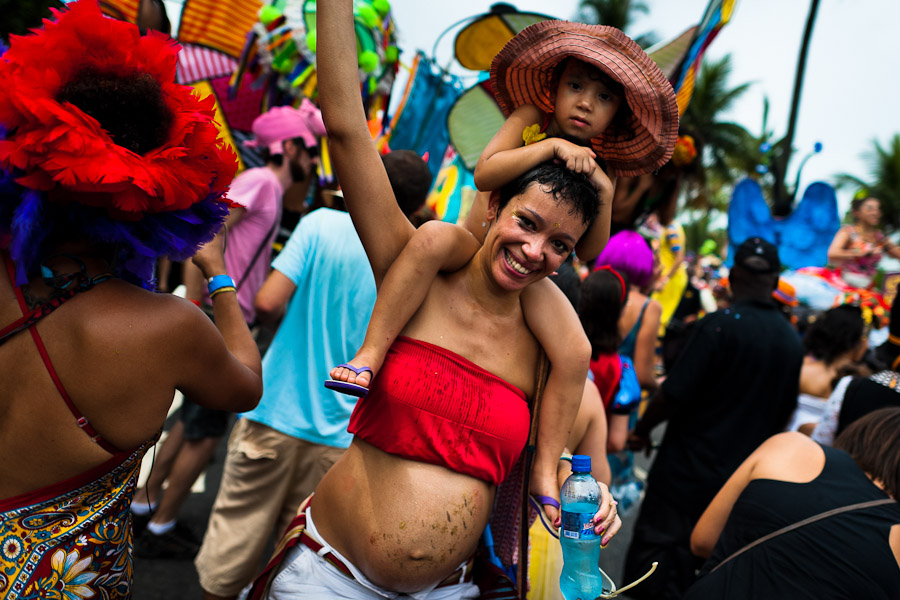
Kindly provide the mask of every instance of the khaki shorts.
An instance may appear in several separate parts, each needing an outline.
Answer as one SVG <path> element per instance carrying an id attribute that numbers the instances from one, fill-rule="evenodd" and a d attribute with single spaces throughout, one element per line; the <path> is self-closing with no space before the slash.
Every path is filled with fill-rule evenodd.
<path id="1" fill-rule="evenodd" d="M 287 435 L 259 423 L 243 418 L 236 423 L 229 440 L 222 481 L 214 503 L 201 549 L 195 560 L 201 586 L 205 591 L 218 596 L 236 596 L 255 576 L 261 568 L 262 554 L 271 535 L 279 536 L 293 518 L 301 502 L 314 491 L 321 478 L 343 453 L 343 449 L 316 444 Z"/>

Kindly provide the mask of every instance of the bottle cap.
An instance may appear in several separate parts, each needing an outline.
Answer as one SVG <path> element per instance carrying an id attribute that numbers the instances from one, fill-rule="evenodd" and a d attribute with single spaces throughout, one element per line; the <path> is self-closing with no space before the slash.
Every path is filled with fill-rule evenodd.
<path id="1" fill-rule="evenodd" d="M 573 455 L 572 460 L 572 471 L 576 473 L 591 473 L 591 457 L 588 455 Z"/>

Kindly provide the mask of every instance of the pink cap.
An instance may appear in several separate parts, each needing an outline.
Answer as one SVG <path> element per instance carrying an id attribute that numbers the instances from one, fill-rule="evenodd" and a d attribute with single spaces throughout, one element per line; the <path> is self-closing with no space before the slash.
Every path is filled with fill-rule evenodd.
<path id="1" fill-rule="evenodd" d="M 309 99 L 304 98 L 299 108 L 284 106 L 274 107 L 254 120 L 251 127 L 256 139 L 244 143 L 250 147 L 267 147 L 271 154 L 283 154 L 282 141 L 301 137 L 308 149 L 317 147 L 317 138 L 326 134 L 324 123 L 319 109 Z"/>

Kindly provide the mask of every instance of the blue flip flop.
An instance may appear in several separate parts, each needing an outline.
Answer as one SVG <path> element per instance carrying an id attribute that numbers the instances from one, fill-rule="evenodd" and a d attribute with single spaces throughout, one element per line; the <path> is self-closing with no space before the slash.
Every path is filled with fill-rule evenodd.
<path id="1" fill-rule="evenodd" d="M 324 386 L 329 389 L 345 394 L 361 398 L 365 398 L 369 392 L 368 388 L 360 385 L 332 379 L 324 381 Z M 372 369 L 368 367 L 363 367 L 357 368 L 345 363 L 334 368 L 346 368 L 352 371 L 357 375 L 367 371 L 374 376 Z"/>

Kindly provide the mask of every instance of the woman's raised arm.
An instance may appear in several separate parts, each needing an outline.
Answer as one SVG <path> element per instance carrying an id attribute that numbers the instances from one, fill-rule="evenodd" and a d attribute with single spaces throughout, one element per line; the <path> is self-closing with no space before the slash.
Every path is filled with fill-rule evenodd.
<path id="1" fill-rule="evenodd" d="M 329 152 L 344 195 L 344 200 L 368 257 L 376 282 L 379 287 L 387 270 L 413 234 L 414 228 L 406 218 L 397 204 L 387 175 L 368 129 L 360 92 L 356 44 L 352 10 L 352 0 L 329 0 L 317 4 L 317 67 L 320 109 L 327 129 Z"/>

